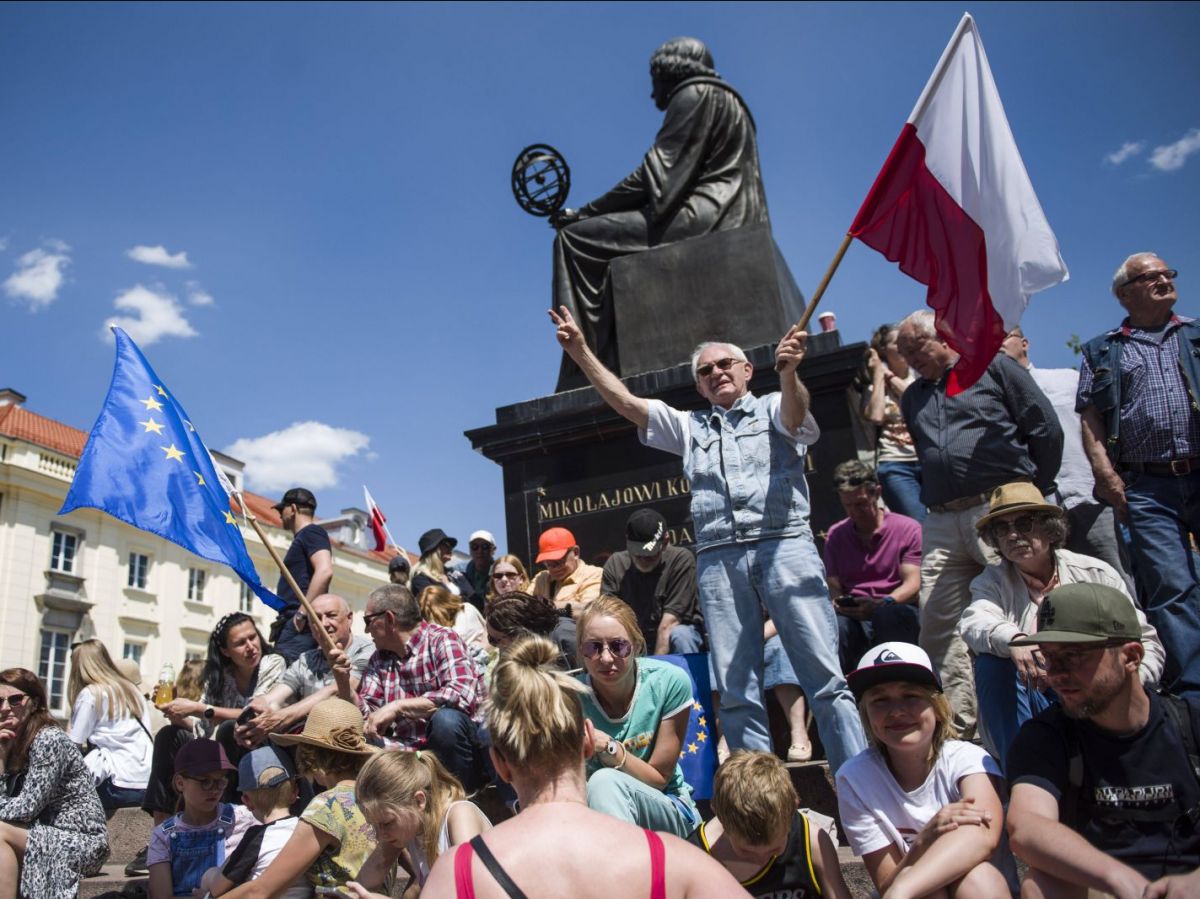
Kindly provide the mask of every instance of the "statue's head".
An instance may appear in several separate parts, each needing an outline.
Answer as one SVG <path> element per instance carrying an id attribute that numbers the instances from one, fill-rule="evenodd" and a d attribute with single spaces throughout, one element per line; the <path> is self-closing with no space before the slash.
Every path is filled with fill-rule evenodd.
<path id="1" fill-rule="evenodd" d="M 666 42 L 656 49 L 650 60 L 650 70 L 654 89 L 652 95 L 658 108 L 665 109 L 670 92 L 680 82 L 688 78 L 699 76 L 719 77 L 715 69 L 712 55 L 704 43 L 697 39 L 689 37 L 681 37 Z"/>

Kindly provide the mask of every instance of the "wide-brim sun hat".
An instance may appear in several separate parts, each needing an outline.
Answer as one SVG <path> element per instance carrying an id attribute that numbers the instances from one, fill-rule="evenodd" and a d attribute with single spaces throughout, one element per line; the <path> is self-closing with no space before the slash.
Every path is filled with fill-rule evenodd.
<path id="1" fill-rule="evenodd" d="M 856 701 L 860 701 L 867 690 L 879 684 L 895 682 L 905 682 L 923 685 L 940 692 L 942 687 L 926 652 L 914 644 L 898 641 L 881 643 L 869 650 L 860 660 L 856 669 L 845 676 L 847 683 Z"/>
<path id="2" fill-rule="evenodd" d="M 365 741 L 363 715 L 355 705 L 339 698 L 329 698 L 315 705 L 308 716 L 301 734 L 270 734 L 271 741 L 279 745 L 306 745 L 365 757 L 373 754 L 379 750 Z"/>
<path id="3" fill-rule="evenodd" d="M 989 496 L 989 511 L 975 522 L 975 528 L 980 532 L 997 518 L 1004 515 L 1022 511 L 1047 513 L 1061 517 L 1065 514 L 1062 508 L 1046 501 L 1038 488 L 1030 482 L 1020 481 L 1002 485 L 994 489 Z"/>

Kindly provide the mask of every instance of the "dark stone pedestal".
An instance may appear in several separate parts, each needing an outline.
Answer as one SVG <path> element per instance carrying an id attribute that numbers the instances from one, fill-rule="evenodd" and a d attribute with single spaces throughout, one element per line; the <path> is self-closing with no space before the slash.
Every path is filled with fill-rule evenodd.
<path id="1" fill-rule="evenodd" d="M 473 447 L 503 467 L 507 531 L 506 550 L 532 563 L 539 534 L 548 527 L 565 526 L 575 534 L 585 560 L 601 560 L 624 546 L 624 522 L 637 507 L 650 506 L 664 514 L 676 545 L 694 545 L 689 506 L 689 488 L 678 457 L 642 446 L 632 425 L 612 412 L 591 388 L 582 388 L 496 409 L 496 424 L 465 432 Z M 842 348 L 837 331 L 813 336 L 800 375 L 812 394 L 812 409 L 823 435 L 809 453 L 809 485 L 813 508 L 812 525 L 818 536 L 844 515 L 831 482 L 832 468 L 857 454 L 848 389 L 864 352 L 862 343 Z M 696 409 L 706 404 L 695 389 L 688 364 L 624 379 L 635 395 L 660 399 L 679 409 Z M 756 369 L 750 388 L 759 395 L 778 390 L 778 376 L 773 369 L 773 343 L 746 350 Z"/>
<path id="2" fill-rule="evenodd" d="M 688 360 L 694 347 L 706 340 L 727 341 L 746 348 L 775 342 L 803 312 L 804 300 L 774 240 L 769 226 L 764 224 L 717 232 L 617 258 L 611 264 L 610 273 L 621 376 L 626 377 L 667 368 Z"/>

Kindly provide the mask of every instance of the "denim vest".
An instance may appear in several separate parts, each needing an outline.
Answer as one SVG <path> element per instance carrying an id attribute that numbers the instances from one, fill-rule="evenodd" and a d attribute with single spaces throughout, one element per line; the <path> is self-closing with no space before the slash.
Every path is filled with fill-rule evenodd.
<path id="1" fill-rule="evenodd" d="M 771 410 L 778 407 L 778 394 L 760 398 L 746 394 L 727 411 L 714 408 L 689 413 L 688 448 L 683 457 L 684 470 L 690 482 L 691 506 L 697 552 L 719 545 L 798 535 L 808 531 L 810 508 L 804 468 L 806 447 L 784 436 L 773 426 Z"/>
<path id="2" fill-rule="evenodd" d="M 1082 351 L 1093 373 L 1090 403 L 1105 420 L 1107 438 L 1106 449 L 1114 465 L 1120 461 L 1121 364 L 1122 350 L 1125 339 L 1119 328 L 1094 338 L 1083 344 Z M 1176 328 L 1180 366 L 1193 409 L 1200 412 L 1200 321 L 1185 321 Z"/>

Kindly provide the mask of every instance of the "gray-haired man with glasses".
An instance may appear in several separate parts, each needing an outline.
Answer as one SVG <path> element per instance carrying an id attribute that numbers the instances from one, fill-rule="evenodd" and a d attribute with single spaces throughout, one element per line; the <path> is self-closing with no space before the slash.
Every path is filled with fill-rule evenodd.
<path id="1" fill-rule="evenodd" d="M 1127 522 L 1132 534 L 1132 557 L 1141 600 L 1168 653 L 1162 683 L 1174 692 L 1200 695 L 1200 586 L 1190 535 L 1200 533 L 1200 322 L 1175 314 L 1177 272 L 1152 252 L 1130 255 L 1113 276 L 1112 291 L 1128 314 L 1120 326 L 1084 343 L 1076 407 L 1082 417 L 1084 445 L 1094 472 L 1098 497 L 1112 506 L 1119 521 Z"/>

